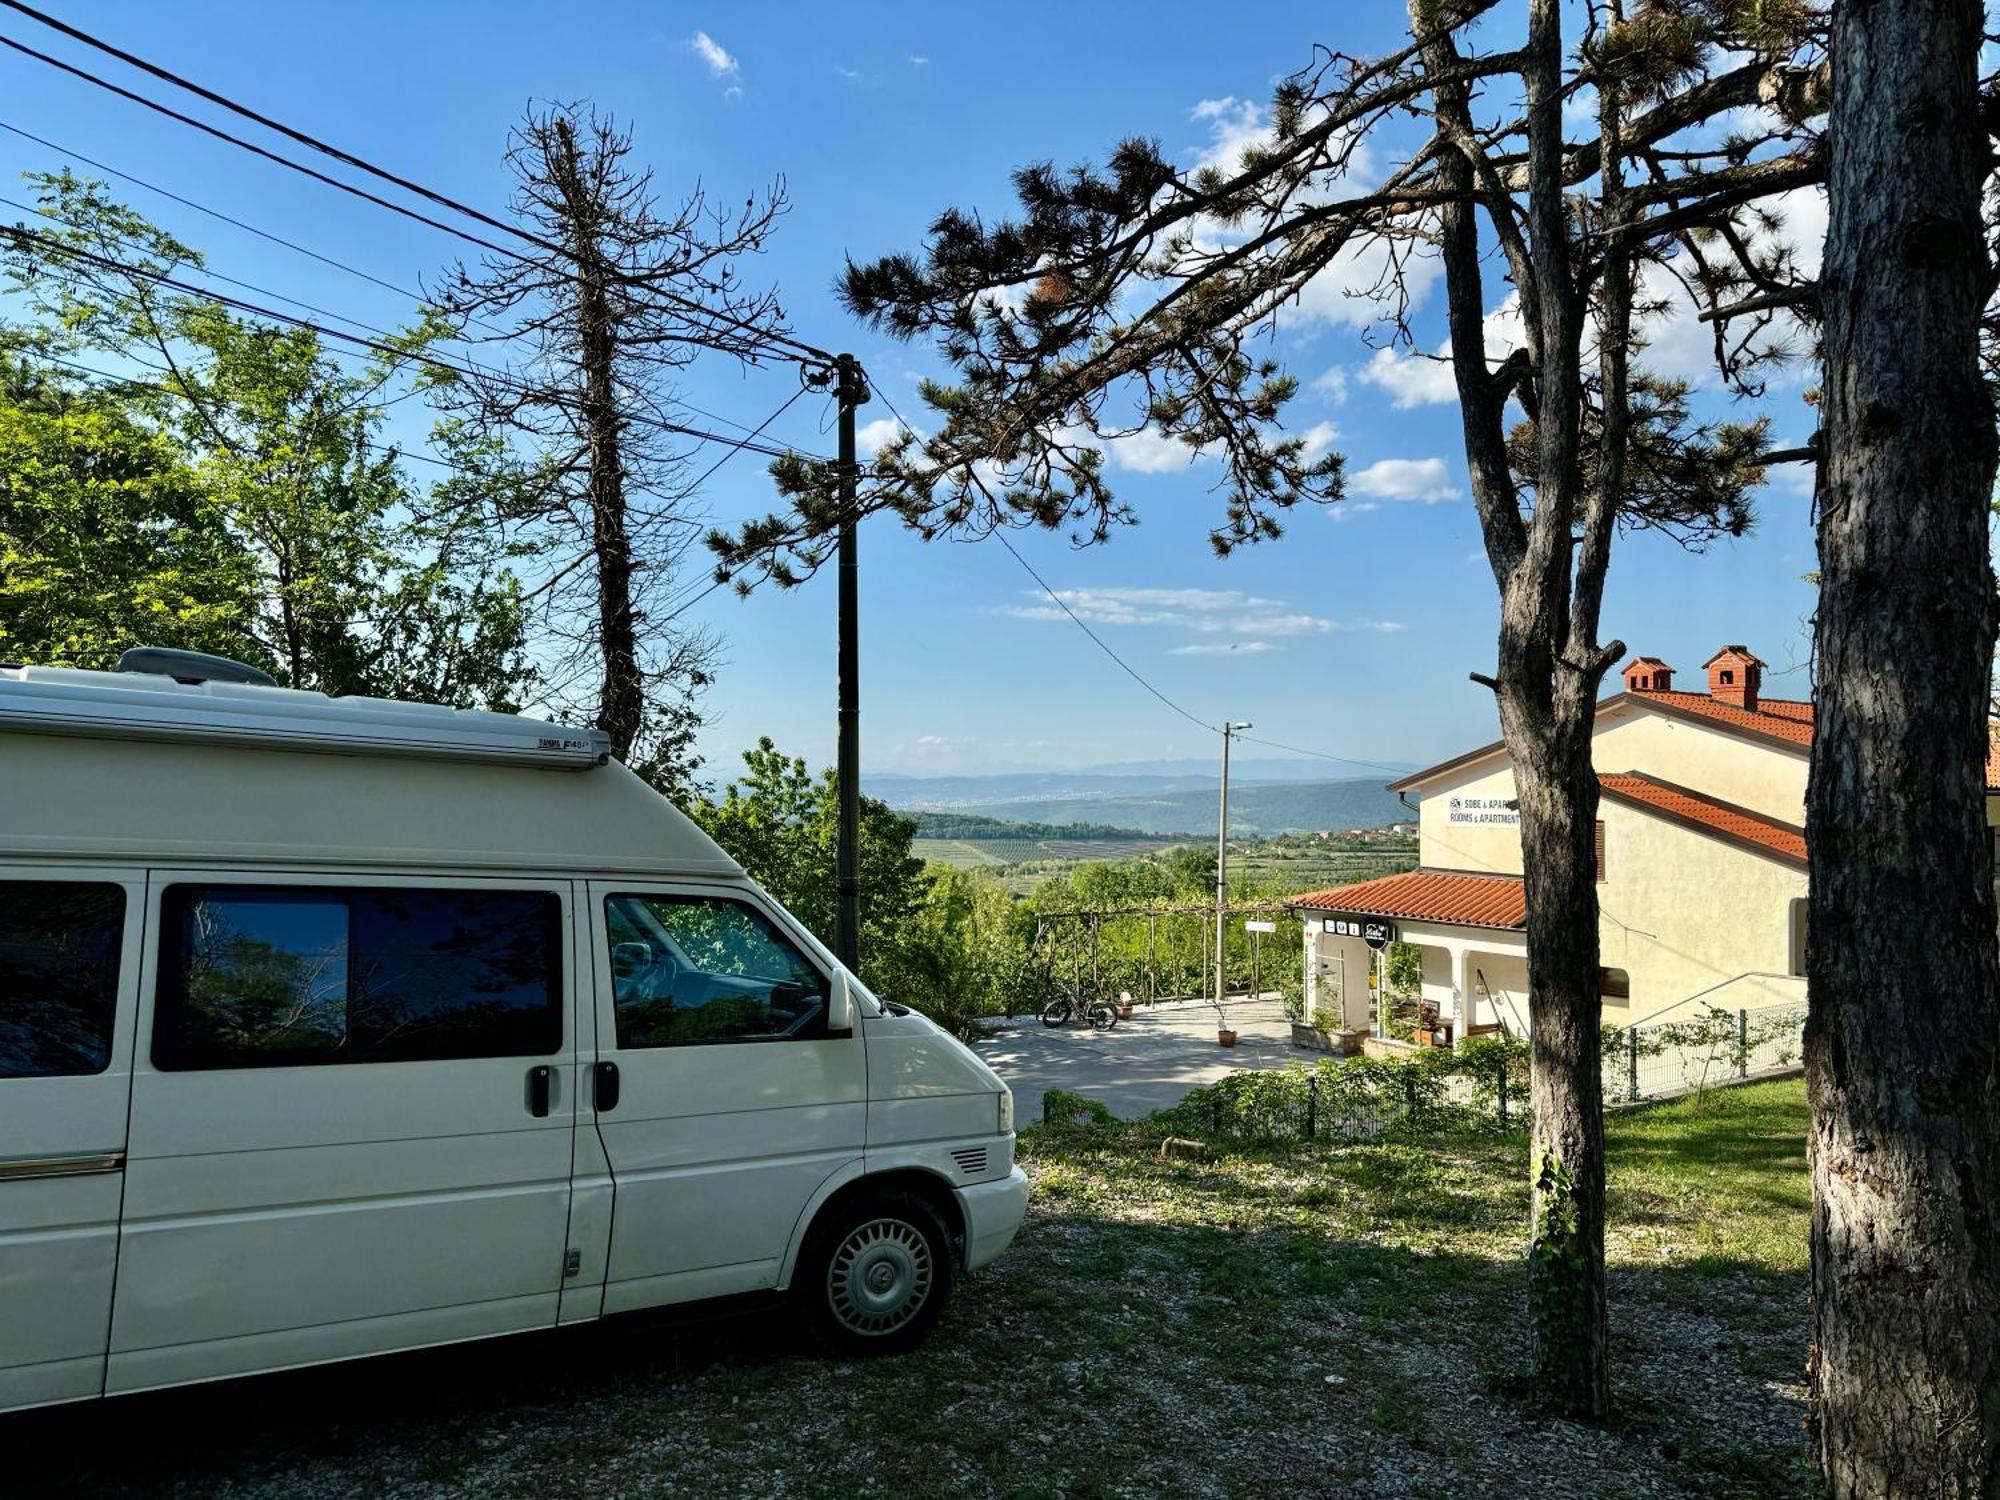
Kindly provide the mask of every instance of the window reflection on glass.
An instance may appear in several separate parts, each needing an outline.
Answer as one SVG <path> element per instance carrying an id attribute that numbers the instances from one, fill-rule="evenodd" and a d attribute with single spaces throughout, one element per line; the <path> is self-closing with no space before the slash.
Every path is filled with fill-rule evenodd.
<path id="1" fill-rule="evenodd" d="M 351 907 L 354 959 L 350 1008 L 351 1046 L 358 1055 L 400 1058 L 524 1054 L 553 1050 L 561 1036 L 548 1025 L 554 991 L 556 898 L 539 892 L 470 892 L 400 889 L 356 891 Z"/>
<path id="2" fill-rule="evenodd" d="M 618 1043 L 623 1048 L 816 1038 L 824 1035 L 828 996 L 827 980 L 764 914 L 740 902 L 721 898 L 676 895 L 632 896 L 608 897 L 606 905 Z"/>
<path id="3" fill-rule="evenodd" d="M 84 1075 L 102 1072 L 109 1064 L 115 1014 L 125 895 L 119 886 L 96 883 L 41 881 L 0 881 L 0 1079 Z"/>
<path id="4" fill-rule="evenodd" d="M 237 890 L 185 902 L 181 930 L 183 966 L 179 991 L 185 1007 L 180 1041 L 192 1055 L 260 1053 L 294 1055 L 338 1051 L 347 1041 L 348 923 L 346 903 L 336 899 L 315 899 L 290 892 Z"/>
<path id="5" fill-rule="evenodd" d="M 407 888 L 175 887 L 166 894 L 167 945 L 155 1033 L 154 1062 L 170 1069 L 545 1055 L 562 1045 L 561 902 L 550 892 Z"/>

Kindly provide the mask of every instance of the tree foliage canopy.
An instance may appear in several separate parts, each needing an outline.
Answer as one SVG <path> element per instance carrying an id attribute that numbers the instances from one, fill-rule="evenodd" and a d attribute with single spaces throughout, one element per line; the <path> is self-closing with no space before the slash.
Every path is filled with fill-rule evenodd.
<path id="1" fill-rule="evenodd" d="M 441 503 L 468 483 L 459 475 L 427 488 L 412 483 L 384 430 L 392 380 L 424 377 L 423 351 L 435 328 L 413 328 L 357 370 L 338 363 L 311 332 L 240 318 L 215 300 L 161 284 L 203 270 L 201 256 L 107 196 L 101 185 L 62 173 L 29 179 L 55 228 L 0 239 L 0 269 L 35 317 L 0 334 L 0 649 L 36 661 L 104 667 L 137 642 L 205 649 L 256 663 L 290 686 L 476 706 L 515 707 L 533 684 L 520 589 L 509 565 L 519 554 L 473 518 Z M 463 434 L 448 426 L 438 434 L 447 452 L 464 447 Z M 85 375 L 106 361 L 131 374 Z"/>

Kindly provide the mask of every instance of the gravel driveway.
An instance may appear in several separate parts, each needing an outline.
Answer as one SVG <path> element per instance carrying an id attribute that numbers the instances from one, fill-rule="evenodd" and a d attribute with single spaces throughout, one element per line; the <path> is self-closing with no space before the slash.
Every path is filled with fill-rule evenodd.
<path id="1" fill-rule="evenodd" d="M 1213 1006 L 1200 1002 L 1181 1002 L 1142 1009 L 1107 1033 L 1097 1033 L 1076 1022 L 1051 1030 L 1029 1016 L 975 1046 L 982 1057 L 1015 1092 L 1017 1122 L 1024 1126 L 1041 1118 L 1043 1093 L 1056 1088 L 1102 1102 L 1119 1118 L 1136 1118 L 1178 1102 L 1187 1092 L 1234 1071 L 1281 1068 L 1293 1061 L 1309 1062 L 1318 1055 L 1293 1046 L 1280 999 L 1231 1002 L 1227 1014 L 1240 1039 L 1233 1049 L 1220 1048 L 1216 1040 L 1217 1021 Z"/>

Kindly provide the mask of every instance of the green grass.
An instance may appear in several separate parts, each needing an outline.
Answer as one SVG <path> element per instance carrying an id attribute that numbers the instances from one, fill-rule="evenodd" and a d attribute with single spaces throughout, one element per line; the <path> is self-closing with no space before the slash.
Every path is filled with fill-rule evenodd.
<path id="1" fill-rule="evenodd" d="M 451 1493 L 501 1496 L 934 1494 L 1020 1496 L 1337 1494 L 1367 1496 L 1495 1494 L 1763 1496 L 1805 1493 L 1797 1386 L 1803 1357 L 1807 1198 L 1803 1088 L 1789 1079 L 1609 1118 L 1614 1422 L 1599 1430 L 1546 1419 L 1526 1400 L 1521 1312 L 1526 1143 L 1516 1134 L 1310 1146 L 1227 1143 L 1205 1159 L 1163 1161 L 1143 1125 L 1025 1133 L 1020 1153 L 1035 1182 L 1030 1218 L 1010 1253 L 968 1283 L 929 1345 L 901 1359 L 833 1365 L 802 1350 L 786 1322 L 772 1317 L 678 1330 L 638 1322 L 120 1402 L 118 1444 L 98 1441 L 104 1414 L 81 1408 L 0 1425 L 19 1492 L 229 1495 Z"/>

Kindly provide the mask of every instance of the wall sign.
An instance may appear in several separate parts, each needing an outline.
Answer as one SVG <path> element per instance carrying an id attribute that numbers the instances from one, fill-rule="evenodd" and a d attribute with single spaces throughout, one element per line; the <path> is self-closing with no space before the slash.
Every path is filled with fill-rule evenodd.
<path id="1" fill-rule="evenodd" d="M 1494 796 L 1451 795 L 1447 804 L 1447 823 L 1451 826 L 1495 826 L 1518 827 L 1520 823 L 1518 799 Z"/>
<path id="2" fill-rule="evenodd" d="M 1360 938 L 1372 949 L 1379 950 L 1396 940 L 1396 925 L 1388 919 L 1377 917 L 1326 917 L 1322 923 L 1322 930 L 1329 935 Z"/>

